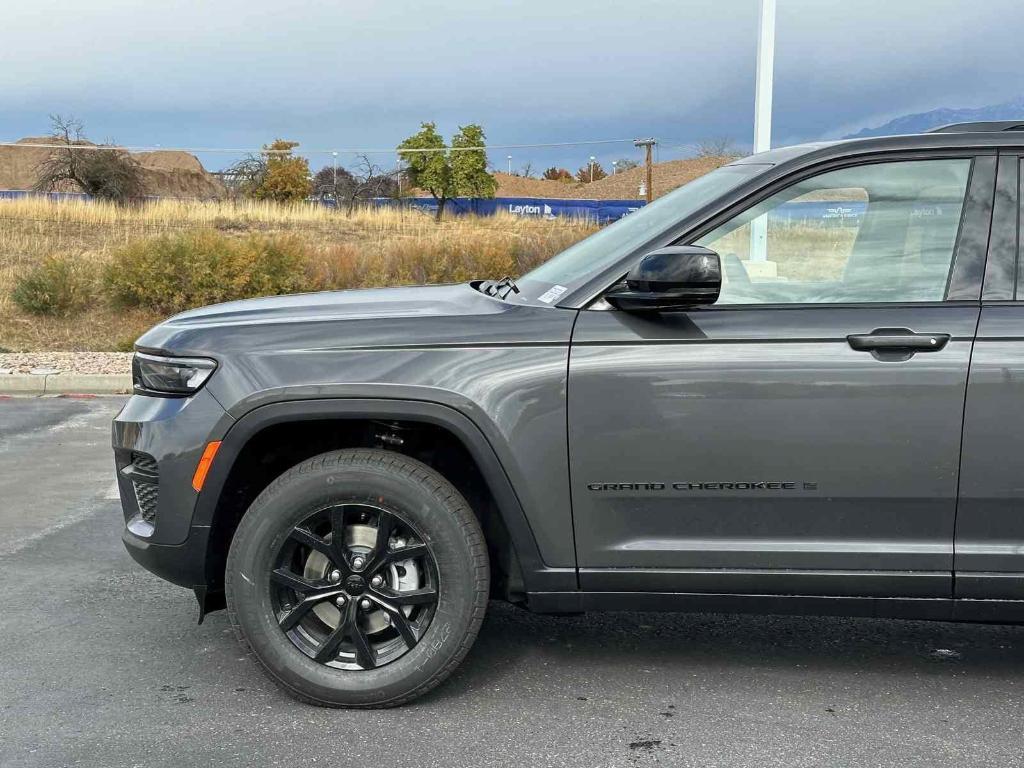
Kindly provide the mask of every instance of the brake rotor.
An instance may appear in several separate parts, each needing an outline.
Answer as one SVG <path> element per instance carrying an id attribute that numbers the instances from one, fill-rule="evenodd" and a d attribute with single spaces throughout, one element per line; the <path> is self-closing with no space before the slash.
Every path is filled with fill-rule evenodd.
<path id="1" fill-rule="evenodd" d="M 386 575 L 387 587 L 396 592 L 416 590 L 419 586 L 419 568 L 412 559 L 389 565 Z M 353 524 L 345 527 L 346 549 L 355 554 L 368 555 L 376 545 L 377 527 L 363 524 Z M 304 577 L 313 581 L 326 579 L 331 566 L 329 559 L 319 551 L 312 550 L 305 562 L 303 573 Z M 362 614 L 362 625 L 365 632 L 372 635 L 391 627 L 386 614 L 375 605 L 372 609 Z M 331 601 L 325 601 L 315 605 L 312 612 L 332 630 L 338 627 L 341 620 L 341 612 Z M 404 606 L 402 610 L 408 617 L 413 610 L 412 606 Z M 328 543 L 332 540 L 332 534 L 328 534 L 325 539 Z"/>

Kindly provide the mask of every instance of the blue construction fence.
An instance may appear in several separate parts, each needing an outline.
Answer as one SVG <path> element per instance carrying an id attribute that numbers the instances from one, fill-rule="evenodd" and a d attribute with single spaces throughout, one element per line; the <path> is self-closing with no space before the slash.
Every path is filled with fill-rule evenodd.
<path id="1" fill-rule="evenodd" d="M 603 223 L 617 220 L 637 210 L 645 204 L 643 200 L 589 200 L 516 197 L 478 198 L 458 197 L 446 201 L 445 211 L 457 215 L 491 216 L 500 211 L 520 217 L 553 219 L 557 217 L 581 218 Z M 432 198 L 374 198 L 373 204 L 384 207 L 410 207 L 435 215 L 439 204 Z"/>
<path id="2" fill-rule="evenodd" d="M 15 199 L 29 197 L 41 197 L 56 201 L 65 200 L 89 200 L 92 196 L 83 193 L 38 192 L 27 190 L 0 190 L 0 200 L 7 199 Z"/>
<path id="3" fill-rule="evenodd" d="M 446 211 L 458 215 L 490 216 L 502 211 L 514 216 L 553 219 L 557 217 L 567 217 L 587 219 L 601 223 L 612 222 L 640 209 L 646 202 L 642 200 L 599 200 L 504 197 L 485 199 L 460 197 L 447 200 Z M 770 221 L 778 223 L 833 223 L 837 220 L 854 224 L 864 215 L 867 203 L 860 201 L 803 201 L 783 204 L 769 214 Z M 375 206 L 410 208 L 432 215 L 436 213 L 438 203 L 432 198 L 374 198 L 371 202 Z M 21 190 L 0 190 L 0 200 L 34 196 L 45 197 L 52 200 L 87 200 L 91 197 L 82 193 L 43 193 Z M 317 201 L 324 205 L 333 206 L 335 201 L 329 199 Z"/>
<path id="4" fill-rule="evenodd" d="M 500 197 L 491 199 L 467 198 L 454 198 L 446 202 L 446 211 L 458 215 L 470 215 L 487 216 L 502 211 L 515 216 L 552 219 L 560 216 L 588 219 L 602 223 L 615 221 L 645 206 L 645 200 L 592 200 Z M 866 203 L 861 201 L 840 202 L 830 201 L 803 201 L 782 204 L 768 215 L 771 222 L 795 224 L 799 223 L 841 221 L 857 222 L 866 210 Z M 436 214 L 437 202 L 431 198 L 406 198 L 402 199 L 374 198 L 374 205 L 390 207 L 412 207 L 431 214 Z"/>

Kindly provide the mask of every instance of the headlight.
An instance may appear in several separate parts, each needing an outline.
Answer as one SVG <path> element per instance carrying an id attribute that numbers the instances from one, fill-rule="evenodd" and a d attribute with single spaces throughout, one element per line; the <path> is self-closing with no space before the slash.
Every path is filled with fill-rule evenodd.
<path id="1" fill-rule="evenodd" d="M 134 390 L 140 394 L 153 394 L 175 396 L 186 396 L 197 392 L 212 374 L 217 365 L 216 361 L 206 358 L 165 357 L 136 352 L 133 358 L 132 368 Z"/>

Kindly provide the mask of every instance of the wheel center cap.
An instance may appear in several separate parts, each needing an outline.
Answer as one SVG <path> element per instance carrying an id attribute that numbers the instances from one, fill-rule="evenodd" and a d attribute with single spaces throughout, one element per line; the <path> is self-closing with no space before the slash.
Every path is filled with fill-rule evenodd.
<path id="1" fill-rule="evenodd" d="M 366 589 L 366 582 L 364 578 L 357 574 L 351 574 L 345 579 L 344 587 L 347 593 L 351 595 L 361 595 Z"/>

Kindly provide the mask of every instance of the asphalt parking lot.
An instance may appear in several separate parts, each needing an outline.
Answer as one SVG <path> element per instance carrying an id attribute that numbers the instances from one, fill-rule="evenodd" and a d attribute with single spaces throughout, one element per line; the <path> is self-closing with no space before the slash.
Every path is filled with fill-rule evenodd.
<path id="1" fill-rule="evenodd" d="M 109 444 L 109 421 L 124 399 L 0 399 L 0 766 L 378 766 L 767 766 L 1024 765 L 1024 628 L 850 619 L 623 613 L 562 618 L 538 616 L 493 603 L 474 650 L 449 682 L 405 709 L 366 712 L 321 710 L 297 703 L 279 692 L 241 651 L 222 612 L 197 627 L 193 596 L 137 568 L 123 551 Z"/>

